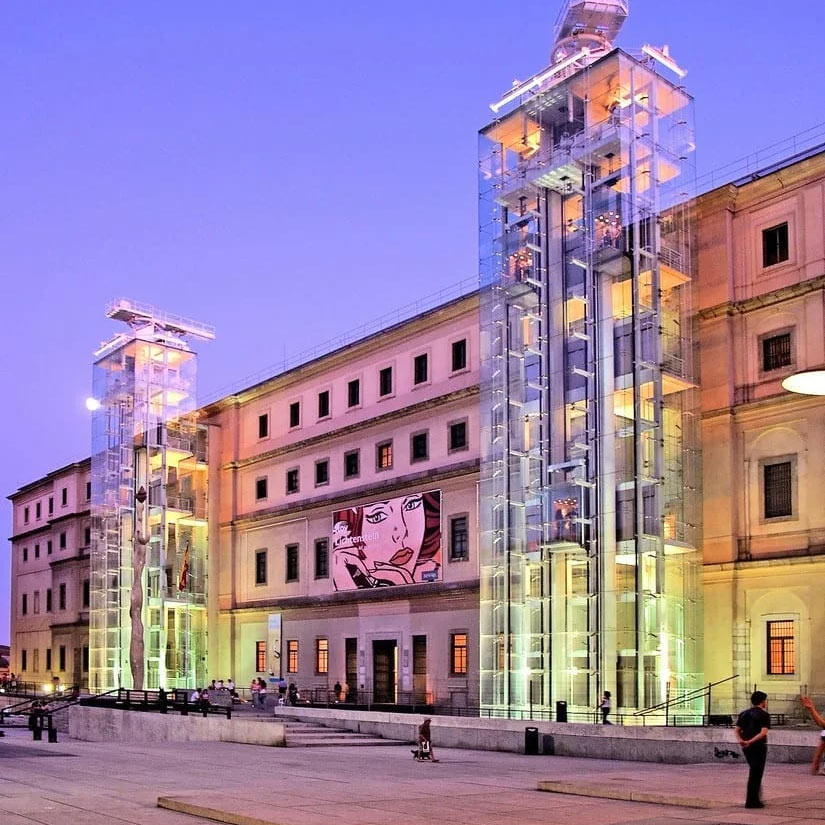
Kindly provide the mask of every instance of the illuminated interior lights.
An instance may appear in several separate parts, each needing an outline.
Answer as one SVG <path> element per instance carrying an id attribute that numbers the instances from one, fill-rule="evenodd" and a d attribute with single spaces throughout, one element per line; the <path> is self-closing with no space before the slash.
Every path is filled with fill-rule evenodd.
<path id="1" fill-rule="evenodd" d="M 580 259 L 575 257 L 570 258 L 570 263 L 571 263 L 584 269 L 588 268 L 586 263 Z"/>
<path id="2" fill-rule="evenodd" d="M 642 47 L 642 52 L 657 61 L 667 68 L 671 70 L 681 78 L 683 78 L 687 75 L 687 71 L 681 68 L 669 55 L 668 47 L 664 46 L 662 50 L 657 49 L 647 44 Z"/>
<path id="3" fill-rule="evenodd" d="M 807 395 L 825 396 L 825 370 L 811 370 L 797 373 L 787 377 L 782 382 L 783 389 L 790 392 Z"/>

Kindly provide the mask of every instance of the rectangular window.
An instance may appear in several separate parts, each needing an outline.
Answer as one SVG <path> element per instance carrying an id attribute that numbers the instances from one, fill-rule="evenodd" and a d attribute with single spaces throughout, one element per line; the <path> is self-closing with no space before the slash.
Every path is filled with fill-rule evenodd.
<path id="1" fill-rule="evenodd" d="M 52 515 L 54 511 L 54 500 L 53 496 L 48 498 L 48 503 L 47 507 L 49 516 L 50 515 Z"/>
<path id="2" fill-rule="evenodd" d="M 33 614 L 40 614 L 40 591 L 34 591 L 33 596 Z"/>
<path id="3" fill-rule="evenodd" d="M 287 673 L 298 673 L 299 647 L 298 640 L 287 640 Z"/>
<path id="4" fill-rule="evenodd" d="M 300 402 L 296 401 L 289 404 L 289 427 L 294 428 L 300 426 Z"/>
<path id="5" fill-rule="evenodd" d="M 762 370 L 765 372 L 786 367 L 792 364 L 791 332 L 781 334 L 762 338 Z"/>
<path id="6" fill-rule="evenodd" d="M 68 490 L 65 486 L 61 491 L 61 506 L 67 506 L 68 500 Z"/>
<path id="7" fill-rule="evenodd" d="M 52 671 L 52 649 L 47 647 L 46 651 L 46 655 L 45 659 L 46 663 L 46 671 Z"/>
<path id="8" fill-rule="evenodd" d="M 62 645 L 59 648 L 59 664 L 58 668 L 60 672 L 65 672 L 66 668 L 66 647 Z"/>
<path id="9" fill-rule="evenodd" d="M 315 579 L 321 579 L 328 578 L 329 574 L 328 557 L 328 540 L 325 538 L 315 540 L 314 548 L 315 552 Z"/>
<path id="10" fill-rule="evenodd" d="M 268 413 L 258 415 L 258 438 L 263 439 L 269 437 L 269 417 Z"/>
<path id="11" fill-rule="evenodd" d="M 326 459 L 315 462 L 315 486 L 321 486 L 329 483 L 329 461 Z"/>
<path id="12" fill-rule="evenodd" d="M 22 556 L 23 562 L 27 562 L 28 560 L 28 548 L 24 547 L 22 551 Z"/>
<path id="13" fill-rule="evenodd" d="M 66 610 L 66 584 L 62 582 L 59 586 L 58 607 L 59 610 Z"/>
<path id="14" fill-rule="evenodd" d="M 22 649 L 21 652 L 21 671 L 27 671 L 27 649 Z"/>
<path id="15" fill-rule="evenodd" d="M 86 484 L 86 499 L 87 501 L 91 500 L 92 494 L 92 488 L 91 481 L 87 481 Z"/>
<path id="16" fill-rule="evenodd" d="M 299 580 L 299 546 L 295 544 L 286 545 L 286 582 L 294 582 Z"/>
<path id="17" fill-rule="evenodd" d="M 90 579 L 84 579 L 82 586 L 82 603 L 83 607 L 88 608 L 90 605 Z"/>
<path id="18" fill-rule="evenodd" d="M 266 499 L 268 495 L 268 479 L 266 477 L 262 478 L 256 479 L 255 486 L 255 494 L 258 501 Z"/>
<path id="19" fill-rule="evenodd" d="M 414 462 L 428 459 L 428 432 L 414 433 L 411 437 L 411 461 Z"/>
<path id="20" fill-rule="evenodd" d="M 467 633 L 455 633 L 451 635 L 451 653 L 450 657 L 451 667 L 451 675 L 456 676 L 466 676 L 468 671 L 468 665 L 467 656 L 468 652 L 467 637 Z"/>
<path id="21" fill-rule="evenodd" d="M 424 635 L 414 635 L 412 639 L 413 645 L 413 675 L 425 676 L 427 673 L 427 637 Z"/>
<path id="22" fill-rule="evenodd" d="M 450 517 L 450 561 L 466 561 L 469 557 L 468 517 L 465 515 Z"/>
<path id="23" fill-rule="evenodd" d="M 38 521 L 41 517 L 41 502 L 37 502 L 35 506 L 35 517 Z"/>
<path id="24" fill-rule="evenodd" d="M 392 394 L 393 389 L 392 372 L 392 367 L 385 367 L 379 371 L 379 395 L 383 397 Z"/>
<path id="25" fill-rule="evenodd" d="M 47 541 L 47 555 L 51 555 L 53 552 L 53 543 L 51 539 L 50 539 L 48 540 Z"/>
<path id="26" fill-rule="evenodd" d="M 22 615 L 28 615 L 28 594 L 23 593 L 22 596 L 22 607 L 21 611 Z"/>
<path id="27" fill-rule="evenodd" d="M 37 558 L 36 559 L 40 557 L 40 546 L 37 542 L 34 546 L 34 558 Z"/>
<path id="28" fill-rule="evenodd" d="M 53 603 L 52 592 L 53 592 L 51 588 L 46 589 L 46 612 L 51 612 Z"/>
<path id="29" fill-rule="evenodd" d="M 299 491 L 299 468 L 292 468 L 286 471 L 286 491 L 288 495 Z"/>
<path id="30" fill-rule="evenodd" d="M 265 673 L 267 670 L 267 664 L 266 641 L 256 641 L 255 646 L 255 660 L 256 664 L 255 669 L 257 673 Z"/>
<path id="31" fill-rule="evenodd" d="M 792 481 L 792 462 L 786 461 L 784 462 L 764 465 L 764 515 L 765 519 L 793 516 Z"/>
<path id="32" fill-rule="evenodd" d="M 36 674 L 40 671 L 39 664 L 39 649 L 34 649 L 32 652 L 32 659 L 33 670 Z"/>
<path id="33" fill-rule="evenodd" d="M 378 470 L 391 469 L 393 464 L 393 441 L 388 441 L 378 444 L 376 447 L 376 466 Z"/>
<path id="34" fill-rule="evenodd" d="M 84 645 L 82 649 L 82 672 L 87 673 L 89 669 L 89 649 L 88 645 Z"/>
<path id="35" fill-rule="evenodd" d="M 25 507 L 24 508 L 24 523 L 28 524 L 30 518 L 29 513 L 29 507 L 27 506 Z"/>
<path id="36" fill-rule="evenodd" d="M 347 479 L 357 477 L 360 472 L 360 450 L 355 450 L 344 453 L 344 477 Z"/>
<path id="37" fill-rule="evenodd" d="M 348 382 L 348 407 L 352 408 L 358 406 L 360 403 L 360 379 L 355 379 Z"/>
<path id="38" fill-rule="evenodd" d="M 267 584 L 267 549 L 260 549 L 255 552 L 255 585 L 263 585 Z"/>
<path id="39" fill-rule="evenodd" d="M 467 343 L 466 338 L 452 343 L 452 371 L 454 372 L 465 369 L 467 365 Z"/>
<path id="40" fill-rule="evenodd" d="M 318 418 L 321 419 L 328 417 L 330 414 L 330 394 L 328 390 L 318 393 Z"/>
<path id="41" fill-rule="evenodd" d="M 329 673 L 328 672 L 329 646 L 328 639 L 316 639 L 316 674 L 320 675 Z"/>
<path id="42" fill-rule="evenodd" d="M 414 383 L 416 385 L 427 382 L 428 378 L 428 355 L 425 353 L 419 355 L 414 358 Z"/>
<path id="43" fill-rule="evenodd" d="M 67 545 L 67 536 L 66 532 L 61 532 L 59 535 L 59 549 L 66 549 Z"/>
<path id="44" fill-rule="evenodd" d="M 786 221 L 785 223 L 763 230 L 762 235 L 763 261 L 763 269 L 788 260 L 789 258 L 789 242 L 788 225 Z"/>
<path id="45" fill-rule="evenodd" d="M 461 451 L 468 449 L 467 428 L 467 421 L 452 422 L 449 426 L 449 452 Z"/>
<path id="46" fill-rule="evenodd" d="M 84 547 L 89 547 L 91 543 L 91 528 L 88 526 L 84 528 Z"/>
<path id="47" fill-rule="evenodd" d="M 795 643 L 794 620 L 767 621 L 767 672 L 771 675 L 795 675 Z"/>

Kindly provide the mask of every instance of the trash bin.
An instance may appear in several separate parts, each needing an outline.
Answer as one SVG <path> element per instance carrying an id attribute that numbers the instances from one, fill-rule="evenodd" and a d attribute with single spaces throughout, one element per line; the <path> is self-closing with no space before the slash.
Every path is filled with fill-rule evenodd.
<path id="1" fill-rule="evenodd" d="M 562 723 L 567 723 L 568 719 L 567 714 L 567 702 L 560 700 L 556 702 L 555 721 Z"/>
<path id="2" fill-rule="evenodd" d="M 528 755 L 538 755 L 539 751 L 539 733 L 537 727 L 525 727 L 525 735 L 524 752 Z"/>

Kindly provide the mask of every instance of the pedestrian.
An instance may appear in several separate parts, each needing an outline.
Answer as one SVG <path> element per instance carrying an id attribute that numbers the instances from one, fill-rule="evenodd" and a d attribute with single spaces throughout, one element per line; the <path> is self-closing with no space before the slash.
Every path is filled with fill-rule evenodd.
<path id="1" fill-rule="evenodd" d="M 267 692 L 267 686 L 265 681 L 261 678 L 259 678 L 259 689 L 258 696 L 261 709 L 264 709 L 265 707 Z"/>
<path id="2" fill-rule="evenodd" d="M 340 682 L 336 681 L 333 688 L 335 702 L 338 703 L 341 699 L 341 695 L 342 687 Z"/>
<path id="3" fill-rule="evenodd" d="M 805 695 L 800 698 L 802 704 L 810 713 L 815 723 L 822 729 L 820 735 L 819 742 L 814 754 L 812 762 L 811 771 L 812 775 L 818 775 L 823 755 L 825 752 L 825 719 L 819 713 L 813 704 L 812 700 Z"/>
<path id="4" fill-rule="evenodd" d="M 607 725 L 613 724 L 607 719 L 611 711 L 611 691 L 604 691 L 599 708 L 602 716 L 602 724 Z"/>
<path id="5" fill-rule="evenodd" d="M 420 761 L 428 758 L 431 762 L 439 762 L 434 753 L 432 746 L 431 729 L 431 719 L 427 718 L 422 723 L 419 728 L 418 735 L 418 741 L 419 747 L 416 759 Z"/>
<path id="6" fill-rule="evenodd" d="M 741 712 L 737 720 L 735 730 L 749 768 L 745 808 L 763 808 L 764 804 L 761 800 L 761 784 L 767 756 L 767 739 L 770 726 L 770 717 L 766 710 L 767 694 L 758 690 L 751 695 L 751 707 Z"/>
<path id="7" fill-rule="evenodd" d="M 251 700 L 253 705 L 253 707 L 257 707 L 258 703 L 259 684 L 257 678 L 252 680 L 250 687 Z"/>

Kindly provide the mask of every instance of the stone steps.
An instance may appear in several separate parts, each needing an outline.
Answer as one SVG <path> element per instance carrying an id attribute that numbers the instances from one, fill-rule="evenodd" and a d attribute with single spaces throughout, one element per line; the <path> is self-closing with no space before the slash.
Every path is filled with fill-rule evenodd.
<path id="1" fill-rule="evenodd" d="M 306 723 L 294 722 L 285 722 L 286 747 L 293 747 L 367 746 L 380 745 L 399 745 L 399 742 L 343 729 L 331 728 Z"/>

